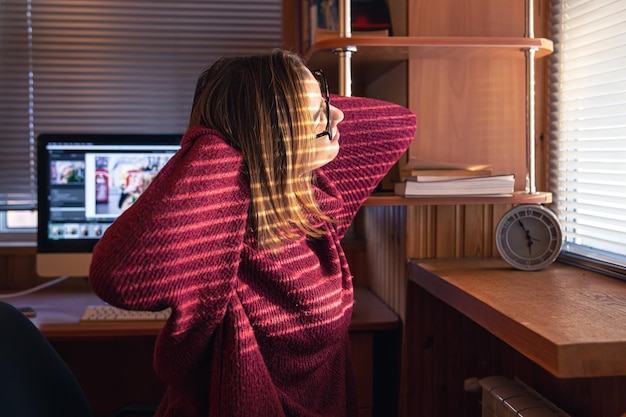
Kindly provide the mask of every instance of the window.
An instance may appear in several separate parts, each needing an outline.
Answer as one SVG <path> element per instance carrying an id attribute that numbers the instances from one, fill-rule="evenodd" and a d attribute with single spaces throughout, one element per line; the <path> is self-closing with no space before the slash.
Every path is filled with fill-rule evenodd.
<path id="1" fill-rule="evenodd" d="M 550 159 L 553 163 L 549 175 L 555 202 L 565 233 L 564 260 L 599 269 L 608 274 L 621 278 L 626 276 L 626 70 L 626 2 L 619 0 L 552 0 L 552 38 L 555 43 L 555 52 L 551 57 L 550 121 L 552 153 Z"/>
<path id="2" fill-rule="evenodd" d="M 24 214 L 36 208 L 36 169 L 35 138 L 42 133 L 182 133 L 185 129 L 197 75 L 220 56 L 262 52 L 282 44 L 282 0 L 95 0 L 87 2 L 50 0 L 0 0 L 0 178 L 0 237 L 13 230 L 7 220 L 25 218 L 8 216 L 6 211 L 24 210 Z"/>

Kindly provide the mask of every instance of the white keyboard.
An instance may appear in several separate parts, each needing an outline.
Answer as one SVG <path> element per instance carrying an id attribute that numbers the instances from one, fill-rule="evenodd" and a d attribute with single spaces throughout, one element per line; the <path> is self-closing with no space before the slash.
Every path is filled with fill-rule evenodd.
<path id="1" fill-rule="evenodd" d="M 171 313 L 170 308 L 162 311 L 131 311 L 108 305 L 92 305 L 87 307 L 80 320 L 80 321 L 97 322 L 110 322 L 123 321 L 127 322 L 138 321 L 164 321 L 168 319 Z"/>

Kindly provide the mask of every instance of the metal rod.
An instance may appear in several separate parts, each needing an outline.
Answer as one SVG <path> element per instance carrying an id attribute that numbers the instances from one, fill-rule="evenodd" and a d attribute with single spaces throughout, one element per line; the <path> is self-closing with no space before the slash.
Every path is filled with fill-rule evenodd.
<path id="1" fill-rule="evenodd" d="M 339 94 L 345 96 L 352 96 L 351 60 L 352 54 L 356 51 L 356 47 L 347 46 L 347 47 L 335 50 L 334 52 L 338 55 L 339 59 L 338 75 L 339 85 Z M 339 3 L 339 36 L 342 38 L 351 38 L 351 9 L 350 0 L 341 0 Z"/>
<path id="2" fill-rule="evenodd" d="M 538 48 L 529 48 L 526 52 L 526 143 L 526 163 L 527 167 L 526 188 L 526 192 L 530 194 L 537 194 L 536 186 L 535 133 L 535 54 Z M 534 15 L 533 4 L 534 0 L 526 0 L 526 37 L 530 38 L 534 38 Z"/>

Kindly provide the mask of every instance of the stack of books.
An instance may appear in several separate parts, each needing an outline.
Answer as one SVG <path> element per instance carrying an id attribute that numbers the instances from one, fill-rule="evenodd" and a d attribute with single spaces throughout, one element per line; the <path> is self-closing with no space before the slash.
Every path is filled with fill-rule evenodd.
<path id="1" fill-rule="evenodd" d="M 394 194 L 409 197 L 458 196 L 511 196 L 514 191 L 515 178 L 514 174 L 500 174 L 494 175 L 492 168 L 488 165 L 473 165 L 441 163 L 412 159 L 407 164 L 402 171 L 402 181 L 394 185 Z"/>

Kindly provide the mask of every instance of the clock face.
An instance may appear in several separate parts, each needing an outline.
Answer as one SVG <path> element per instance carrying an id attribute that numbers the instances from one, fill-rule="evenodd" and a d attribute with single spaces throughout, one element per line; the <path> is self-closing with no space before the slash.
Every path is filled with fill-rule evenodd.
<path id="1" fill-rule="evenodd" d="M 558 257 L 562 244 L 562 234 L 558 219 L 552 211 L 540 205 L 529 204 L 515 207 L 507 212 L 501 219 L 496 228 L 496 244 L 499 252 L 503 259 L 516 268 L 524 270 L 539 270 L 551 264 Z"/>

